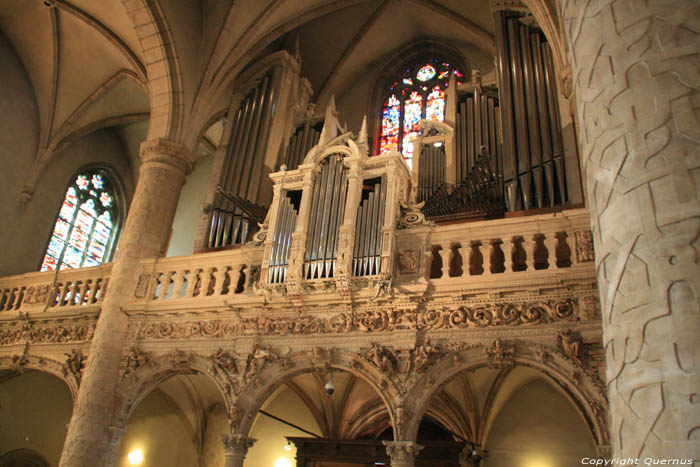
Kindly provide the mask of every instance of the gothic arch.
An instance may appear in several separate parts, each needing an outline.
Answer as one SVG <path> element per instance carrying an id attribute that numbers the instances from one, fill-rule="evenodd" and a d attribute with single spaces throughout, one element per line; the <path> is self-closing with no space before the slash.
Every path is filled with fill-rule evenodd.
<path id="1" fill-rule="evenodd" d="M 32 355 L 14 355 L 16 356 L 0 358 L 0 373 L 9 372 L 17 373 L 18 375 L 30 370 L 41 372 L 54 376 L 66 384 L 69 390 L 73 402 L 75 402 L 77 396 L 79 384 L 79 375 L 74 374 L 66 364 L 49 358 Z"/>
<path id="2" fill-rule="evenodd" d="M 144 52 L 146 73 L 148 77 L 148 87 L 150 102 L 150 120 L 147 139 L 163 138 L 173 140 L 178 140 L 179 134 L 184 124 L 184 106 L 182 98 L 182 74 L 179 61 L 175 50 L 174 41 L 167 20 L 158 0 L 122 0 L 124 7 L 132 21 L 136 32 Z"/>
<path id="3" fill-rule="evenodd" d="M 277 358 L 263 367 L 259 374 L 254 375 L 240 390 L 233 403 L 230 418 L 231 434 L 246 436 L 250 431 L 256 415 L 266 401 L 279 387 L 302 373 L 317 371 L 342 371 L 347 372 L 367 383 L 375 392 L 386 408 L 391 419 L 393 410 L 391 401 L 397 398 L 399 392 L 394 383 L 380 374 L 366 362 L 347 351 L 324 349 L 320 351 L 327 357 L 319 359 L 313 356 L 313 351 L 291 353 L 286 356 Z"/>
<path id="4" fill-rule="evenodd" d="M 151 359 L 131 373 L 122 373 L 122 381 L 120 387 L 121 400 L 118 406 L 116 420 L 120 427 L 126 427 L 128 420 L 135 409 L 157 386 L 173 376 L 179 375 L 200 374 L 208 377 L 219 390 L 228 412 L 231 401 L 229 395 L 231 388 L 225 375 L 215 371 L 211 361 L 204 357 L 192 352 L 174 351 L 168 354 L 163 354 Z"/>
<path id="5" fill-rule="evenodd" d="M 431 399 L 448 383 L 460 373 L 484 367 L 505 368 L 520 365 L 531 368 L 539 372 L 549 381 L 564 391 L 579 411 L 585 420 L 597 445 L 609 445 L 609 437 L 605 415 L 608 411 L 604 385 L 591 372 L 573 363 L 557 349 L 539 344 L 518 342 L 515 346 L 511 343 L 506 346 L 518 349 L 513 355 L 498 359 L 489 356 L 486 351 L 489 347 L 482 344 L 469 346 L 445 356 L 429 368 L 421 377 L 414 381 L 405 399 L 404 405 L 408 409 L 406 420 L 400 431 L 407 440 L 415 439 L 421 421 L 428 409 Z"/>

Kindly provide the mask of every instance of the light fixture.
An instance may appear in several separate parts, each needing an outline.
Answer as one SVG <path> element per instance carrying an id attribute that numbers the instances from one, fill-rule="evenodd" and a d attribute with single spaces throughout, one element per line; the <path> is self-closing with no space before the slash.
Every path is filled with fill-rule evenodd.
<path id="1" fill-rule="evenodd" d="M 139 449 L 135 449 L 128 454 L 128 458 L 130 465 L 136 465 L 140 464 L 143 460 L 143 454 L 141 450 Z"/>
<path id="2" fill-rule="evenodd" d="M 434 142 L 433 145 L 435 147 L 440 147 L 444 144 L 440 141 L 436 142 Z"/>
<path id="3" fill-rule="evenodd" d="M 275 467 L 292 467 L 292 463 L 291 462 L 288 458 L 284 457 L 280 457 L 275 461 L 274 466 Z"/>
<path id="4" fill-rule="evenodd" d="M 292 449 L 291 443 L 289 440 L 286 445 L 285 444 L 284 448 L 286 451 L 291 451 Z"/>

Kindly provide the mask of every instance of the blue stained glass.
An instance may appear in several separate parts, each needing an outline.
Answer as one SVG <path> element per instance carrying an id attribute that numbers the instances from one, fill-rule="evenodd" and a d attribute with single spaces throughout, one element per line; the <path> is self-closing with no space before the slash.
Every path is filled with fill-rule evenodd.
<path id="1" fill-rule="evenodd" d="M 56 236 L 54 235 L 51 239 L 46 253 L 58 259 L 64 247 L 65 242 Z"/>
<path id="2" fill-rule="evenodd" d="M 82 258 L 82 251 L 76 248 L 72 245 L 67 245 L 65 250 L 63 259 L 62 266 L 66 266 L 70 268 L 79 268 Z"/>
<path id="3" fill-rule="evenodd" d="M 103 188 L 104 182 L 102 175 L 98 174 L 93 174 L 92 179 L 92 181 L 91 179 L 93 185 L 97 190 L 101 190 Z"/>

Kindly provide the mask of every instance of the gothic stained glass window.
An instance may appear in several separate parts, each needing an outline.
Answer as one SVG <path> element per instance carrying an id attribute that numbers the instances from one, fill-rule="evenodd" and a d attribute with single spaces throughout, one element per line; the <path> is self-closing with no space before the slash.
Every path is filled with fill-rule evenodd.
<path id="1" fill-rule="evenodd" d="M 445 117 L 445 90 L 448 86 L 450 75 L 454 74 L 458 84 L 462 84 L 463 73 L 446 60 L 431 59 L 417 63 L 413 66 L 405 69 L 404 73 L 390 87 L 382 109 L 382 122 L 380 144 L 380 153 L 386 153 L 392 151 L 401 151 L 410 166 L 413 153 L 413 141 L 418 133 L 418 122 L 422 119 L 429 119 L 442 122 Z"/>
<path id="2" fill-rule="evenodd" d="M 118 215 L 114 186 L 103 169 L 86 169 L 79 174 L 68 188 L 58 214 L 40 269 L 42 271 L 96 266 L 109 259 L 116 235 Z"/>

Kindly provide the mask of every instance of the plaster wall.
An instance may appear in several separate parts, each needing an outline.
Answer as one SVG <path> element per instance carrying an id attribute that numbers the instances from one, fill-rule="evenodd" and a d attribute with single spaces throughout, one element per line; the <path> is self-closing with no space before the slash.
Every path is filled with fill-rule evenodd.
<path id="1" fill-rule="evenodd" d="M 11 209 L 6 218 L 14 221 L 0 229 L 0 243 L 7 245 L 12 245 L 12 249 L 6 249 L 0 258 L 0 276 L 37 271 L 53 228 L 53 225 L 67 186 L 76 172 L 86 165 L 97 164 L 110 167 L 123 184 L 125 199 L 124 214 L 131 199 L 134 185 L 130 165 L 120 138 L 110 129 L 104 129 L 89 134 L 54 155 L 42 173 L 32 199 L 22 208 L 20 204 L 21 186 L 9 191 L 7 201 L 0 204 L 0 209 Z M 17 180 L 20 186 L 29 168 L 17 163 L 18 167 L 10 167 L 6 173 L 11 173 L 11 180 Z M 3 158 L 0 164 L 8 163 L 7 159 Z"/>
<path id="2" fill-rule="evenodd" d="M 66 433 L 66 426 L 70 419 L 72 408 L 70 391 L 64 382 L 54 376 L 39 372 L 30 372 L 10 379 L 0 384 L 0 456 L 18 449 L 31 449 L 43 455 L 52 467 L 58 464 Z"/>
<path id="3" fill-rule="evenodd" d="M 550 467 L 579 465 L 583 457 L 596 457 L 596 452 L 592 437 L 583 419 L 572 404 L 546 382 L 539 380 L 535 380 L 520 388 L 505 404 L 496 417 L 486 440 L 485 447 L 490 456 L 481 462 L 483 467 Z"/>
<path id="4" fill-rule="evenodd" d="M 207 156 L 199 159 L 193 172 L 189 174 L 183 187 L 180 196 L 172 227 L 172 234 L 167 253 L 167 257 L 189 255 L 193 253 L 193 247 L 199 220 L 201 216 L 201 205 L 205 199 L 213 162 L 213 156 Z"/>

